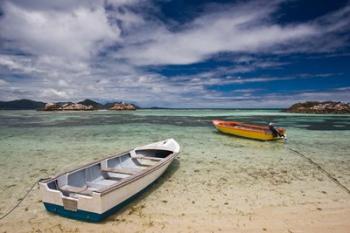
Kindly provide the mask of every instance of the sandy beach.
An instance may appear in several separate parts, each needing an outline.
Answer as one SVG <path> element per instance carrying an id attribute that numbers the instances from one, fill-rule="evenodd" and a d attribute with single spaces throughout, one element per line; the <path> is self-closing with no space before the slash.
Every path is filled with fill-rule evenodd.
<path id="1" fill-rule="evenodd" d="M 348 142 L 349 130 L 309 130 L 302 126 L 288 128 L 289 143 L 267 143 L 242 139 L 219 134 L 212 126 L 190 126 L 188 114 L 193 117 L 193 125 L 198 121 L 207 121 L 213 113 L 197 112 L 187 112 L 187 117 L 181 112 L 156 112 L 154 113 L 178 121 L 175 125 L 150 123 L 152 113 L 148 111 L 128 114 L 130 122 L 141 117 L 146 123 L 102 124 L 95 122 L 96 114 L 105 114 L 109 117 L 98 115 L 99 119 L 120 119 L 120 114 L 100 113 L 90 113 L 83 116 L 90 119 L 89 125 L 73 123 L 80 113 L 51 114 L 37 113 L 28 113 L 26 117 L 16 115 L 25 126 L 2 125 L 0 145 L 1 151 L 0 178 L 1 194 L 0 209 L 1 215 L 14 205 L 36 179 L 54 174 L 103 157 L 109 154 L 124 151 L 136 145 L 140 145 L 171 136 L 177 139 L 183 149 L 179 157 L 174 161 L 163 176 L 119 211 L 101 223 L 95 224 L 72 220 L 45 212 L 37 186 L 14 212 L 6 218 L 0 221 L 0 232 L 284 232 L 288 233 L 309 232 L 350 232 L 350 195 L 330 179 L 316 167 L 289 149 L 290 148 L 300 151 L 316 162 L 346 186 L 350 187 L 350 162 Z M 324 118 L 303 116 L 303 122 L 313 126 Z M 266 112 L 265 115 L 278 117 L 280 113 Z M 282 120 L 287 125 L 293 117 Z M 255 113 L 241 114 L 254 118 Z M 233 113 L 227 112 L 219 114 L 228 115 Z M 185 128 L 180 124 L 187 124 Z M 1 117 L 5 119 L 4 112 Z"/>

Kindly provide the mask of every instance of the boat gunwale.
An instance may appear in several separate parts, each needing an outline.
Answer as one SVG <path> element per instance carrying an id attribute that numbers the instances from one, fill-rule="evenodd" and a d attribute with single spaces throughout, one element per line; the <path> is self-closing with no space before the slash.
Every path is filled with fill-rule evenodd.
<path id="1" fill-rule="evenodd" d="M 216 126 L 219 127 L 229 129 L 237 130 L 242 131 L 250 132 L 254 132 L 262 134 L 272 135 L 272 133 L 271 133 L 267 130 L 259 130 L 255 129 L 243 128 L 244 127 L 240 128 L 224 125 L 218 125 L 220 126 Z"/>
<path id="2" fill-rule="evenodd" d="M 121 182 L 114 184 L 100 192 L 98 191 L 94 191 L 92 192 L 98 193 L 102 196 L 108 193 L 124 186 L 136 180 L 138 180 L 152 172 L 162 167 L 171 160 L 175 158 L 178 153 L 175 153 L 174 151 L 168 150 L 172 152 L 171 154 L 170 154 L 159 163 L 159 162 L 152 166 L 146 169 L 145 169 L 141 172 L 136 174 L 129 177 L 124 178 Z M 100 163 L 105 160 L 112 158 L 116 158 L 126 154 L 130 154 L 128 153 L 134 149 L 130 150 L 126 151 L 113 155 L 104 158 L 87 164 L 81 166 L 72 170 L 60 173 L 51 178 L 47 179 L 43 181 L 39 181 L 39 183 L 46 183 L 46 184 L 55 180 L 60 176 L 87 168 L 93 165 L 99 164 Z"/>
<path id="3" fill-rule="evenodd" d="M 268 127 L 256 125 L 257 126 L 238 122 L 231 121 L 227 121 L 213 120 L 213 123 L 216 128 L 220 127 L 225 128 L 231 129 L 244 131 L 251 132 L 263 133 L 264 134 L 272 135 L 272 133 L 269 129 Z M 278 127 L 277 130 L 279 131 L 283 131 L 284 133 L 285 129 L 284 128 Z M 233 123 L 237 125 L 231 126 L 233 125 L 229 125 Z"/>

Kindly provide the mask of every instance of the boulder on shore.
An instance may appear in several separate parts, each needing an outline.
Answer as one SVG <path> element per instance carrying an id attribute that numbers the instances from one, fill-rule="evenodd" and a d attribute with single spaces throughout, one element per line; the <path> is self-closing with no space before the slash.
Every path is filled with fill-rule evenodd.
<path id="1" fill-rule="evenodd" d="M 88 111 L 95 110 L 95 108 L 91 105 L 86 106 L 86 105 L 75 103 L 68 103 L 61 105 L 58 103 L 47 103 L 44 108 L 43 111 Z"/>
<path id="2" fill-rule="evenodd" d="M 78 104 L 82 104 L 83 105 L 88 106 L 90 105 L 94 107 L 94 109 L 104 109 L 104 105 L 90 99 L 85 99 L 85 100 L 78 102 Z"/>
<path id="3" fill-rule="evenodd" d="M 308 101 L 310 102 L 297 103 L 285 110 L 286 112 L 297 113 L 317 113 L 321 114 L 330 113 L 342 114 L 346 113 L 350 113 L 350 104 L 348 103 L 340 102 L 336 102 L 330 101 L 324 102 Z"/>
<path id="4" fill-rule="evenodd" d="M 47 103 L 44 107 L 43 111 L 58 111 L 62 110 L 61 106 L 59 104 L 55 103 Z"/>
<path id="5" fill-rule="evenodd" d="M 62 110 L 65 111 L 88 111 L 95 110 L 95 108 L 91 105 L 85 105 L 77 103 L 73 103 L 71 104 L 66 104 L 62 106 Z"/>
<path id="6" fill-rule="evenodd" d="M 112 107 L 109 108 L 109 110 L 136 110 L 136 106 L 132 104 L 124 103 L 114 103 Z"/>

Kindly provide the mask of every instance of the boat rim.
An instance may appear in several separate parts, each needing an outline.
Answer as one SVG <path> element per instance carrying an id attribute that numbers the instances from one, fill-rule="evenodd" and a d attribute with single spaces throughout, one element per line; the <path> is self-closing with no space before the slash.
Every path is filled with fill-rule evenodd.
<path id="1" fill-rule="evenodd" d="M 159 163 L 156 164 L 148 169 L 146 169 L 138 174 L 133 175 L 124 179 L 119 183 L 112 185 L 108 188 L 102 191 L 102 192 L 95 191 L 93 192 L 98 193 L 102 196 L 108 193 L 124 186 L 136 180 L 138 180 L 147 175 L 162 167 L 177 156 L 178 152 L 172 151 L 172 153 L 170 154 Z M 103 161 L 110 158 L 119 157 L 126 154 L 135 149 L 137 149 L 137 146 L 136 148 L 113 155 L 108 156 L 104 158 L 81 166 L 69 171 L 59 173 L 54 176 L 44 180 L 39 181 L 38 183 L 41 184 L 46 184 L 57 179 L 60 176 L 86 168 L 92 165 L 98 164 Z M 179 146 L 177 142 L 174 140 L 177 144 Z"/>
<path id="2" fill-rule="evenodd" d="M 212 121 L 215 127 L 231 128 L 235 128 L 236 126 L 232 126 L 228 124 L 232 123 L 236 123 L 240 128 L 236 128 L 237 129 L 245 131 L 253 131 L 261 133 L 270 134 L 269 129 L 266 127 L 262 125 L 256 125 L 258 127 L 261 129 L 253 128 L 249 128 L 250 124 L 240 122 L 232 121 L 212 120 L 214 121 Z M 276 129 L 285 131 L 285 128 L 279 127 Z M 256 126 L 255 125 L 252 125 L 252 126 Z"/>

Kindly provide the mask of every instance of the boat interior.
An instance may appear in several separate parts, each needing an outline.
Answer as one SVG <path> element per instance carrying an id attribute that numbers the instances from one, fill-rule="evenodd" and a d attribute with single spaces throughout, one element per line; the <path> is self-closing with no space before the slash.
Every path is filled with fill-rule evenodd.
<path id="1" fill-rule="evenodd" d="M 92 192 L 101 192 L 130 178 L 138 175 L 155 166 L 160 163 L 173 153 L 172 151 L 164 150 L 157 150 L 147 149 L 145 150 L 133 150 L 127 153 L 110 157 L 105 159 L 63 174 L 47 182 L 49 189 L 61 191 L 64 196 L 73 197 L 77 195 L 92 195 Z"/>

